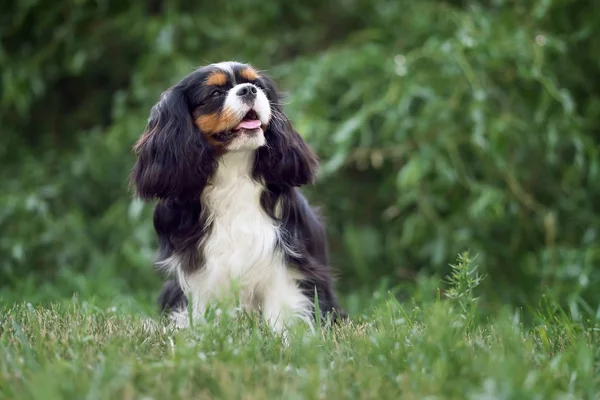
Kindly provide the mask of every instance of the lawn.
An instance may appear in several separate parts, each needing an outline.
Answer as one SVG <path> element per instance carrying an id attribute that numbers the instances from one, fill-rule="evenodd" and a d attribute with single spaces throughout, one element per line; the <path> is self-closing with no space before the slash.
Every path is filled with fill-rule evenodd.
<path id="1" fill-rule="evenodd" d="M 402 304 L 390 294 L 378 293 L 379 299 L 368 315 L 354 315 L 352 320 L 337 327 L 322 326 L 313 333 L 301 325 L 290 330 L 287 344 L 267 329 L 256 316 L 232 313 L 225 307 L 215 307 L 206 315 L 206 322 L 185 330 L 175 331 L 155 317 L 150 325 L 147 316 L 120 308 L 102 309 L 78 299 L 45 306 L 24 304 L 6 305 L 2 311 L 0 334 L 0 399 L 190 399 L 194 398 L 255 399 L 326 399 L 349 398 L 376 399 L 558 399 L 599 398 L 600 325 L 592 320 L 574 320 L 547 301 L 530 310 L 516 310 L 505 307 L 493 312 L 484 312 L 475 297 L 479 280 L 468 263 L 459 263 L 445 293 L 428 301 L 408 300 Z"/>

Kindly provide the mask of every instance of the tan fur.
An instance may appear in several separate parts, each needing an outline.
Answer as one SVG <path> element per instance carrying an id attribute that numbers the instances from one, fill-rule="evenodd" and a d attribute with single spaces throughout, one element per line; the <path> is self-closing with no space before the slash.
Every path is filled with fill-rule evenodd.
<path id="1" fill-rule="evenodd" d="M 215 86 L 224 86 L 227 82 L 227 76 L 225 73 L 221 72 L 215 72 L 211 74 L 210 74 L 206 80 L 206 84 L 208 85 Z"/>
<path id="2" fill-rule="evenodd" d="M 208 135 L 210 135 L 223 132 L 236 126 L 240 122 L 236 115 L 227 109 L 225 109 L 221 112 L 204 115 L 201 115 L 195 119 L 196 126 L 203 132 Z"/>
<path id="3" fill-rule="evenodd" d="M 249 81 L 253 81 L 258 79 L 259 75 L 257 71 L 251 67 L 247 67 L 240 72 L 240 76 L 244 78 Z"/>

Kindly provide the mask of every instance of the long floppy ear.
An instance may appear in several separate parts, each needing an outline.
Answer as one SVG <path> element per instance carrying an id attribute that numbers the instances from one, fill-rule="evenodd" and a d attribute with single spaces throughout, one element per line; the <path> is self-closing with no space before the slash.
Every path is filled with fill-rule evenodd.
<path id="1" fill-rule="evenodd" d="M 163 93 L 160 100 L 152 109 L 146 130 L 134 147 L 137 159 L 130 176 L 131 183 L 135 186 L 137 195 L 145 200 L 157 199 L 165 199 L 174 197 L 193 198 L 199 197 L 208 179 L 214 170 L 216 162 L 213 150 L 193 122 L 188 103 L 183 88 L 176 86 Z"/>
<path id="2" fill-rule="evenodd" d="M 254 173 L 263 177 L 266 183 L 278 186 L 299 186 L 312 183 L 316 175 L 319 164 L 318 158 L 310 147 L 293 127 L 290 121 L 281 108 L 281 96 L 274 82 L 267 75 L 261 75 L 261 80 L 271 104 L 272 117 L 265 134 L 267 144 L 257 150 Z"/>

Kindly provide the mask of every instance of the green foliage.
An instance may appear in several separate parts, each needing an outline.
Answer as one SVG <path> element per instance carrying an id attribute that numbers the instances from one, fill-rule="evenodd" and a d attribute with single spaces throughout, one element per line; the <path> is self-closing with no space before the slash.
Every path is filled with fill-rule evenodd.
<path id="1" fill-rule="evenodd" d="M 475 260 L 467 253 L 459 255 L 457 264 L 450 265 L 452 271 L 447 280 L 450 286 L 445 293 L 446 297 L 456 302 L 460 308 L 462 318 L 470 324 L 474 321 L 476 308 L 476 304 L 478 299 L 475 295 L 474 291 L 481 283 L 484 278 L 477 273 L 477 266 L 473 264 Z"/>
<path id="2" fill-rule="evenodd" d="M 155 246 L 149 207 L 130 199 L 126 179 L 133 160 L 130 148 L 144 128 L 148 112 L 163 90 L 199 64 L 230 59 L 250 62 L 274 76 L 289 94 L 287 110 L 297 128 L 322 156 L 320 183 L 307 191 L 314 203 L 324 206 L 331 238 L 332 256 L 343 288 L 359 291 L 379 286 L 382 278 L 392 287 L 423 281 L 425 275 L 446 275 L 454 255 L 470 249 L 488 276 L 481 294 L 488 306 L 498 300 L 525 304 L 548 292 L 572 313 L 597 312 L 599 271 L 600 184 L 598 67 L 600 6 L 590 0 L 583 3 L 566 0 L 469 2 L 457 1 L 336 0 L 325 2 L 227 2 L 40 0 L 7 4 L 0 17 L 1 109 L 2 142 L 0 149 L 0 294 L 21 293 L 36 301 L 72 296 L 111 298 L 127 289 L 148 299 L 159 286 L 150 266 Z"/>

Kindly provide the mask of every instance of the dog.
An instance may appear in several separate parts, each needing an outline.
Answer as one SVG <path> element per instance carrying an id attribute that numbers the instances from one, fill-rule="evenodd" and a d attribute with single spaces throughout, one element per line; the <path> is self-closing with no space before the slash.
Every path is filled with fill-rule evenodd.
<path id="1" fill-rule="evenodd" d="M 197 68 L 163 93 L 151 110 L 146 129 L 133 148 L 137 157 L 129 178 L 137 196 L 146 201 L 156 201 L 153 221 L 159 244 L 157 267 L 169 276 L 159 297 L 159 307 L 179 327 L 189 326 L 190 319 L 201 319 L 210 304 L 231 294 L 233 282 L 237 282 L 240 306 L 246 310 L 259 312 L 267 323 L 277 331 L 297 321 L 304 321 L 312 326 L 317 318 L 339 320 L 347 316 L 338 306 L 329 259 L 326 232 L 318 212 L 311 207 L 299 187 L 313 182 L 319 165 L 318 157 L 297 132 L 283 110 L 282 97 L 272 78 L 249 65 L 237 62 L 222 62 Z"/>

